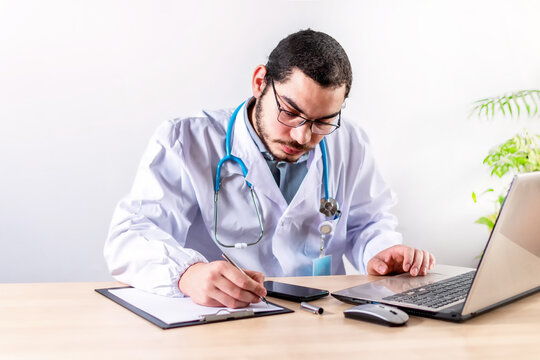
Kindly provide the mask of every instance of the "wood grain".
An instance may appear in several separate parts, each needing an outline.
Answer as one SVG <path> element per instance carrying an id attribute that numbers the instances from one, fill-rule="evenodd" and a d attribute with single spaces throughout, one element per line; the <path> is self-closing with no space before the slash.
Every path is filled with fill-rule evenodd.
<path id="1" fill-rule="evenodd" d="M 379 358 L 410 359 L 477 359 L 500 359 L 513 358 L 538 359 L 540 348 L 540 294 L 535 294 L 460 324 L 412 316 L 405 327 L 393 328 L 344 318 L 342 311 L 352 306 L 329 297 L 312 302 L 326 310 L 321 317 L 299 309 L 299 304 L 271 298 L 272 301 L 293 309 L 295 313 L 166 330 L 162 330 L 95 292 L 95 288 L 122 286 L 115 282 L 0 284 L 0 359 L 217 359 L 224 358 L 247 359 L 300 359 L 310 357 L 325 359 L 354 358 L 370 359 Z M 269 279 L 334 291 L 372 280 L 370 276 L 351 275 L 347 276 L 280 278 Z"/>

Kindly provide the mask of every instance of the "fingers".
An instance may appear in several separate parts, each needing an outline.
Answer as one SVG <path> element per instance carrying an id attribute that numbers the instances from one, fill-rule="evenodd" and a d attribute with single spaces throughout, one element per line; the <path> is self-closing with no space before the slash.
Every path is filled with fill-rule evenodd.
<path id="1" fill-rule="evenodd" d="M 428 270 L 430 270 L 431 262 L 431 255 L 428 251 L 424 250 L 423 251 L 424 253 L 422 266 L 420 268 L 420 275 L 427 275 Z"/>
<path id="2" fill-rule="evenodd" d="M 413 258 L 409 271 L 412 276 L 422 275 L 427 275 L 428 270 L 431 270 L 435 264 L 435 259 L 432 254 L 425 250 L 415 249 L 411 248 L 413 255 L 410 256 Z M 404 271 L 408 271 L 405 268 L 405 260 L 404 263 Z"/>
<path id="3" fill-rule="evenodd" d="M 389 268 L 387 264 L 381 259 L 376 256 L 376 257 L 372 258 L 368 263 L 367 270 L 368 274 L 373 275 L 385 275 L 389 272 Z"/>
<path id="4" fill-rule="evenodd" d="M 404 272 L 408 272 L 410 271 L 415 258 L 415 249 L 410 247 L 404 246 L 403 247 L 403 270 Z"/>
<path id="5" fill-rule="evenodd" d="M 266 290 L 262 285 L 262 284 L 256 281 L 249 276 L 244 274 L 234 267 L 231 268 L 227 267 L 223 269 L 221 280 L 216 282 L 215 286 L 225 294 L 235 301 L 246 304 L 260 302 L 260 296 L 266 296 Z M 237 306 L 229 306 L 233 308 Z"/>
<path id="6" fill-rule="evenodd" d="M 434 267 L 436 263 L 436 260 L 433 254 L 430 253 L 430 264 L 428 268 L 430 270 L 432 270 Z"/>
<path id="7" fill-rule="evenodd" d="M 245 272 L 250 275 L 244 274 L 234 266 L 224 261 L 217 261 L 205 264 L 201 263 L 193 265 L 184 273 L 180 279 L 179 284 L 180 290 L 185 294 L 191 297 L 194 302 L 201 305 L 210 306 L 225 306 L 233 308 L 238 308 L 247 306 L 251 303 L 261 302 L 259 296 L 266 296 L 266 290 L 262 283 L 265 275 L 255 272 Z"/>
<path id="8" fill-rule="evenodd" d="M 262 282 L 258 282 L 248 275 L 244 274 L 235 267 L 228 263 L 223 261 L 218 261 L 213 263 L 219 275 L 214 280 L 213 284 L 217 291 L 211 296 L 225 306 L 233 308 L 245 307 L 251 303 L 256 303 L 261 301 L 260 296 L 266 296 L 266 290 L 262 284 Z M 254 275 L 258 278 L 264 278 L 260 275 Z"/>
<path id="9" fill-rule="evenodd" d="M 419 274 L 422 275 L 427 275 L 428 270 L 432 270 L 435 264 L 435 257 L 429 252 L 425 250 L 423 250 L 424 255 L 423 256 L 423 260 L 422 264 L 419 269 Z"/>
<path id="10" fill-rule="evenodd" d="M 412 263 L 409 271 L 412 276 L 414 276 L 418 275 L 422 265 L 424 257 L 424 252 L 421 250 L 413 249 L 414 253 L 414 259 Z"/>
<path id="11" fill-rule="evenodd" d="M 367 269 L 369 275 L 385 275 L 391 273 L 409 272 L 413 276 L 422 275 L 426 275 L 429 270 L 432 270 L 435 264 L 435 258 L 429 251 L 414 248 L 409 246 L 401 245 L 395 245 L 380 252 L 369 261 Z"/>
<path id="12" fill-rule="evenodd" d="M 215 286 L 217 290 L 213 295 L 215 299 L 225 306 L 232 308 L 236 308 L 245 307 L 252 303 L 260 301 L 258 297 L 247 291 L 243 290 L 230 281 L 226 278 L 222 278 L 220 281 L 216 282 Z"/>
<path id="13" fill-rule="evenodd" d="M 264 288 L 264 281 L 265 277 L 264 274 L 256 271 L 249 270 L 243 269 L 246 274 L 258 283 L 262 284 Z M 262 296 L 265 296 L 266 294 L 266 289 L 265 291 L 265 295 Z"/>
<path id="14" fill-rule="evenodd" d="M 254 271 L 245 271 L 246 274 L 244 274 L 239 270 L 235 267 L 225 262 L 220 262 L 223 267 L 223 275 L 236 286 L 240 288 L 245 291 L 252 293 L 255 297 L 264 296 L 266 295 L 266 290 L 263 285 L 263 282 L 255 280 L 253 277 L 263 280 L 265 275 Z"/>

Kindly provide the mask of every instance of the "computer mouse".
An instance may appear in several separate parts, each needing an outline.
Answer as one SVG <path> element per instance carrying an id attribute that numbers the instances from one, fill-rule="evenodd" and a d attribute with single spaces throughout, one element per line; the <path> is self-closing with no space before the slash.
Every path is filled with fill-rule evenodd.
<path id="1" fill-rule="evenodd" d="M 382 304 L 376 304 L 371 303 L 367 304 L 362 304 L 346 310 L 344 312 L 345 317 L 348 318 L 367 321 L 390 326 L 400 326 L 406 324 L 409 318 L 409 316 L 403 311 L 395 307 Z"/>

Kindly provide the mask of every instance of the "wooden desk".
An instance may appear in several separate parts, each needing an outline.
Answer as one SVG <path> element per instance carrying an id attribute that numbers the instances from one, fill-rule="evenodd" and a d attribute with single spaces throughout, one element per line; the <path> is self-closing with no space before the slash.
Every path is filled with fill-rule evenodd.
<path id="1" fill-rule="evenodd" d="M 412 316 L 405 327 L 393 328 L 344 318 L 343 310 L 351 306 L 329 297 L 312 302 L 325 308 L 325 313 L 321 316 L 300 310 L 297 303 L 272 299 L 276 302 L 295 310 L 295 313 L 167 330 L 162 330 L 97 293 L 93 289 L 122 285 L 115 282 L 79 283 L 0 284 L 0 359 L 213 359 L 224 358 L 247 359 L 282 359 L 286 358 L 303 359 L 310 357 L 322 359 L 352 358 L 371 359 L 380 358 L 407 359 L 474 358 L 483 359 L 540 358 L 540 292 L 460 324 Z M 323 288 L 334 291 L 372 280 L 370 276 L 348 276 L 312 277 L 273 279 L 296 284 Z"/>

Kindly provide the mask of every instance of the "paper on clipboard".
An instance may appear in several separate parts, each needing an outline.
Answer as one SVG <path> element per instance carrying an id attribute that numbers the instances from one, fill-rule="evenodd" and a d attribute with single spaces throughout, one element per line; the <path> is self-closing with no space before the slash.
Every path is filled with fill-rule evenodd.
<path id="1" fill-rule="evenodd" d="M 109 292 L 115 296 L 149 314 L 167 324 L 172 324 L 199 320 L 201 316 L 214 314 L 221 310 L 226 310 L 230 312 L 241 311 L 250 309 L 254 312 L 263 312 L 283 309 L 271 304 L 257 303 L 241 309 L 235 309 L 224 307 L 207 307 L 195 304 L 189 297 L 179 298 L 174 298 L 166 297 L 149 293 L 133 288 L 120 288 L 118 289 L 110 289 Z"/>

